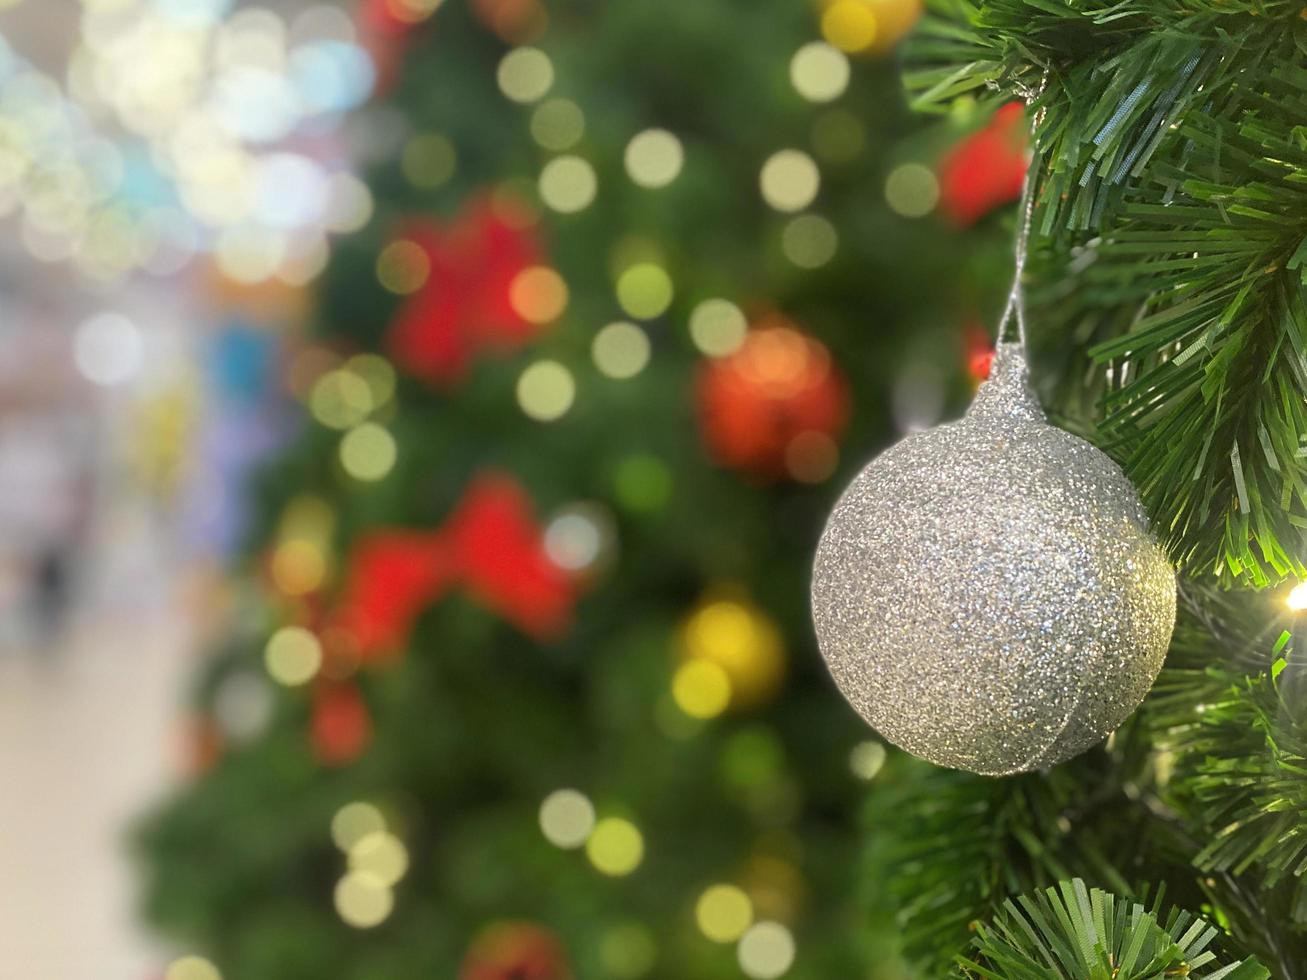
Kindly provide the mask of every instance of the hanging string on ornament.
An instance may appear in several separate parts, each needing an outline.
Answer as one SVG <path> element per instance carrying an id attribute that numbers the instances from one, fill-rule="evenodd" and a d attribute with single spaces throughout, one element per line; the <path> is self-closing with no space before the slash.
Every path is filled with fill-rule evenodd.
<path id="1" fill-rule="evenodd" d="M 963 419 L 908 436 L 871 461 L 838 500 L 817 547 L 812 583 L 812 608 L 819 646 L 838 688 L 863 718 L 887 740 L 932 763 L 992 776 L 1046 768 L 1072 758 L 1103 740 L 1139 706 L 1159 672 L 1175 624 L 1175 571 L 1153 536 L 1137 492 L 1114 461 L 1087 442 L 1049 424 L 1028 382 L 1026 313 L 1023 281 L 1038 176 L 1032 165 L 1021 198 L 1013 286 L 998 327 L 994 368 Z"/>

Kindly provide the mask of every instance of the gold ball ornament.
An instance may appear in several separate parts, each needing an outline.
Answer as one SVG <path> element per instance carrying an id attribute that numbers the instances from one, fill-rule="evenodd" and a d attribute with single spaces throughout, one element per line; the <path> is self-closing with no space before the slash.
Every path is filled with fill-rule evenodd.
<path id="1" fill-rule="evenodd" d="M 773 620 L 750 602 L 738 597 L 715 596 L 704 600 L 685 620 L 679 631 L 678 644 L 682 665 L 695 662 L 713 665 L 729 683 L 729 708 L 748 709 L 758 707 L 770 701 L 780 689 L 785 670 L 785 654 L 782 634 Z"/>

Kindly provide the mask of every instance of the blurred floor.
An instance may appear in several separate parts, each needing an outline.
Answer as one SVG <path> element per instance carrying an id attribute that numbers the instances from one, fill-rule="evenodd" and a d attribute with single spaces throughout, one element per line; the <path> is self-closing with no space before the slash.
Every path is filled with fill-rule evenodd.
<path id="1" fill-rule="evenodd" d="M 176 704 L 191 645 L 186 624 L 179 611 L 160 608 L 153 611 L 92 615 L 73 625 L 63 648 L 32 655 L 17 649 L 0 650 L 0 875 L 0 980 L 145 980 L 157 974 L 159 961 L 134 921 L 133 877 L 121 836 L 144 802 L 157 794 L 175 769 Z"/>

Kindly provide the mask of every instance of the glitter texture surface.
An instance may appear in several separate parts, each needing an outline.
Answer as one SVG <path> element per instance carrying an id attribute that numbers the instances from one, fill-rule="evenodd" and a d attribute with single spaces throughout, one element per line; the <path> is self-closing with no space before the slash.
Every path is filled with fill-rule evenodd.
<path id="1" fill-rule="evenodd" d="M 1086 441 L 1050 425 L 1028 385 L 1025 361 L 1017 345 L 1001 345 L 992 375 L 962 420 L 909 436 L 877 457 L 858 475 L 837 503 L 817 548 L 812 589 L 814 620 L 821 651 L 840 690 L 867 722 L 895 745 L 939 765 L 995 776 L 1044 768 L 1075 756 L 1105 738 L 1137 708 L 1160 670 L 1174 625 L 1176 593 L 1174 570 L 1152 536 L 1136 491 L 1116 464 Z"/>

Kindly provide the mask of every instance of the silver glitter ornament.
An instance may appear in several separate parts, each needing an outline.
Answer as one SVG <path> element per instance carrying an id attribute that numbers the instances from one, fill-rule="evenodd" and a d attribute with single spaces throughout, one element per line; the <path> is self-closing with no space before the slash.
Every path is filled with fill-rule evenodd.
<path id="1" fill-rule="evenodd" d="M 1082 439 L 1050 425 L 1028 385 L 1026 364 L 1018 344 L 1001 344 L 991 376 L 962 420 L 907 437 L 870 462 L 837 502 L 817 549 L 812 587 L 814 620 L 821 651 L 839 688 L 864 719 L 889 741 L 933 763 L 992 776 L 1044 768 L 1073 757 L 1105 738 L 1136 709 L 1159 672 L 1175 624 L 1175 572 L 1150 533 L 1137 493 L 1114 461 Z"/>

